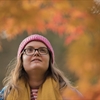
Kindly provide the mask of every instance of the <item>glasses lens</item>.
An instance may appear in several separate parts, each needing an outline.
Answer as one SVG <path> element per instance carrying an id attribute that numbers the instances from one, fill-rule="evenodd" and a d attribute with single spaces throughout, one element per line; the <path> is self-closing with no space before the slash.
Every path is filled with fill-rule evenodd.
<path id="1" fill-rule="evenodd" d="M 25 54 L 28 55 L 32 55 L 34 52 L 34 48 L 32 47 L 27 48 L 25 50 Z"/>
<path id="2" fill-rule="evenodd" d="M 39 53 L 42 55 L 47 54 L 48 53 L 48 49 L 44 47 L 42 47 L 38 49 Z"/>

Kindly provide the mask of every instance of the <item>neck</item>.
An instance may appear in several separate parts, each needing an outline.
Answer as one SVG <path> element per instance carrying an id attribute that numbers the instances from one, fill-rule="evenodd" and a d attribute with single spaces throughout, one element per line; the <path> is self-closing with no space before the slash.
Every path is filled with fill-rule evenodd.
<path id="1" fill-rule="evenodd" d="M 35 75 L 30 77 L 29 78 L 29 83 L 30 87 L 34 89 L 39 88 L 44 81 L 44 77 Z"/>

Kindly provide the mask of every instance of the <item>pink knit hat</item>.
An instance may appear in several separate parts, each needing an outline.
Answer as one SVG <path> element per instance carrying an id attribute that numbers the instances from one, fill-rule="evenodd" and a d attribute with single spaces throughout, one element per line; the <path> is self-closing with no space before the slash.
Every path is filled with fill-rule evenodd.
<path id="1" fill-rule="evenodd" d="M 20 44 L 18 49 L 17 58 L 18 58 L 20 54 L 23 50 L 24 48 L 29 42 L 34 41 L 40 41 L 45 44 L 51 53 L 52 63 L 54 63 L 54 51 L 50 43 L 47 38 L 44 37 L 40 35 L 36 34 L 32 35 L 31 35 L 25 38 Z"/>

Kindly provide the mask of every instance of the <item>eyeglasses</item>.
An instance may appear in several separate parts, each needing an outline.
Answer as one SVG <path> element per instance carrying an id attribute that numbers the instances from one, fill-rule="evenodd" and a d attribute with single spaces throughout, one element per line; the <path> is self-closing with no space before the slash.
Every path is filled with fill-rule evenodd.
<path id="1" fill-rule="evenodd" d="M 34 55 L 37 50 L 40 55 L 45 55 L 49 53 L 48 49 L 45 47 L 41 47 L 37 49 L 36 49 L 32 47 L 29 47 L 23 50 L 23 51 L 25 54 L 29 56 Z"/>

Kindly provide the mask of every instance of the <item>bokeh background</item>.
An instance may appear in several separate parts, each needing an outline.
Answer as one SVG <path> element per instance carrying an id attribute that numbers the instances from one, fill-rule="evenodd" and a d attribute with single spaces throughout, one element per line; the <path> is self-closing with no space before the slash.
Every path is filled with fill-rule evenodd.
<path id="1" fill-rule="evenodd" d="M 5 76 L 7 70 L 7 66 L 12 59 L 17 56 L 17 50 L 20 43 L 26 36 L 37 33 L 43 35 L 48 38 L 53 46 L 55 52 L 56 58 L 56 62 L 58 66 L 64 73 L 74 86 L 78 86 L 78 90 L 83 94 L 86 100 L 100 100 L 100 0 L 0 0 L 0 88 L 1 90 L 3 86 L 2 81 Z"/>

